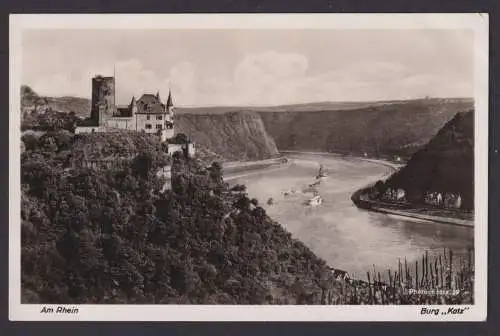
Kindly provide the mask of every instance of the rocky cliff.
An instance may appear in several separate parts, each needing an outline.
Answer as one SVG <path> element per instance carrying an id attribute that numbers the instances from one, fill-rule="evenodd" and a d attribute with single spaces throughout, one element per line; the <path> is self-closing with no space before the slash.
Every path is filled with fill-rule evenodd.
<path id="1" fill-rule="evenodd" d="M 277 155 L 278 151 L 275 142 L 266 131 L 264 124 L 259 114 L 252 112 L 232 112 L 223 114 L 197 114 L 181 114 L 176 117 L 177 127 L 176 131 L 188 135 L 197 143 L 203 144 L 206 147 L 229 160 L 255 160 L 271 158 Z"/>

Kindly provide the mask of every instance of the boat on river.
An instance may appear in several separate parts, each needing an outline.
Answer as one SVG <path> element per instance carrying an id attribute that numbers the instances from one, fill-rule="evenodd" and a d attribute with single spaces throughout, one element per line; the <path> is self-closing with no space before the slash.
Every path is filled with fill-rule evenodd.
<path id="1" fill-rule="evenodd" d="M 320 166 L 317 176 L 316 174 L 316 179 L 319 180 L 321 180 L 327 177 L 327 175 L 323 165 L 320 165 Z"/>
<path id="2" fill-rule="evenodd" d="M 319 194 L 319 193 L 316 192 L 315 195 L 306 202 L 306 205 L 313 206 L 317 206 L 322 204 L 323 202 L 323 200 Z"/>

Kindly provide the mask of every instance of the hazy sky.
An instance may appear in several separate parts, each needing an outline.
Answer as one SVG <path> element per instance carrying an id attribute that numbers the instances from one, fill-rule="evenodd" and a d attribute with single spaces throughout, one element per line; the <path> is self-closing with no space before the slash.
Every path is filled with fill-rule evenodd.
<path id="1" fill-rule="evenodd" d="M 112 75 L 116 63 L 117 103 L 127 104 L 133 95 L 160 90 L 165 98 L 170 85 L 177 106 L 232 105 L 273 105 L 320 101 L 354 101 L 419 98 L 424 96 L 443 97 L 473 97 L 473 35 L 472 31 L 446 30 L 120 30 L 88 30 L 26 30 L 23 37 L 23 83 L 29 85 L 40 94 L 54 96 L 72 95 L 86 97 L 91 96 L 91 77 L 97 74 Z"/>

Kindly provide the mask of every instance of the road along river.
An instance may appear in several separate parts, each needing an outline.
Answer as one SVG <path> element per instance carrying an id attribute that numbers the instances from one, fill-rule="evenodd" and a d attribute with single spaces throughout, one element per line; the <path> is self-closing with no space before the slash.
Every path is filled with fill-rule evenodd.
<path id="1" fill-rule="evenodd" d="M 365 279 L 367 271 L 372 270 L 374 264 L 377 271 L 386 272 L 387 268 L 397 269 L 399 257 L 402 262 L 406 256 L 409 265 L 413 265 L 427 250 L 432 256 L 442 252 L 443 248 L 452 249 L 458 258 L 453 259 L 458 263 L 467 253 L 467 249 L 473 247 L 473 229 L 410 219 L 357 209 L 350 198 L 354 191 L 391 173 L 390 166 L 355 158 L 345 158 L 325 155 L 303 154 L 290 154 L 291 163 L 280 168 L 270 169 L 238 175 L 228 181 L 232 184 L 245 184 L 250 197 L 256 198 L 270 216 L 281 224 L 296 238 L 303 242 L 320 257 L 327 261 L 330 266 L 344 270 L 356 278 Z M 321 163 L 326 169 L 329 176 L 316 187 L 323 199 L 323 204 L 313 207 L 304 205 L 305 201 L 313 195 L 302 190 L 312 183 Z M 296 190 L 295 195 L 285 196 L 283 192 Z M 275 201 L 271 206 L 266 203 L 270 197 Z"/>

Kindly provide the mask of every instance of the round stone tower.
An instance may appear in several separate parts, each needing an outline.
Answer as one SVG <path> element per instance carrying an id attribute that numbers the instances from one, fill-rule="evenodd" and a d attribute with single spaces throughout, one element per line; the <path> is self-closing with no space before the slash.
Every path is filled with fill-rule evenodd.
<path id="1" fill-rule="evenodd" d="M 103 121 L 112 116 L 113 116 L 115 108 L 115 77 L 110 77 L 97 76 L 92 79 L 92 96 L 91 117 L 95 124 L 99 125 L 103 124 Z"/>

